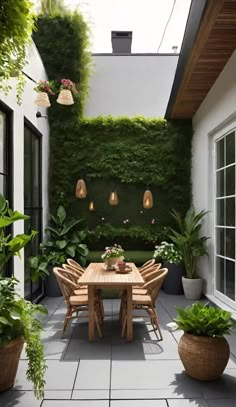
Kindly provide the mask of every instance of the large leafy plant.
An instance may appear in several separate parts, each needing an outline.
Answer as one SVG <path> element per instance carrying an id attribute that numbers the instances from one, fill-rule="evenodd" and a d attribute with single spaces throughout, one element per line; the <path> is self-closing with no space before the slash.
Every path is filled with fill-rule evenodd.
<path id="1" fill-rule="evenodd" d="M 12 257 L 16 255 L 20 256 L 20 251 L 29 243 L 36 233 L 34 230 L 31 234 L 19 234 L 12 236 L 8 229 L 15 222 L 21 220 L 27 220 L 29 217 L 22 214 L 17 211 L 10 210 L 8 202 L 0 194 L 0 348 L 4 348 L 10 341 L 23 336 L 26 343 L 26 352 L 28 360 L 27 378 L 32 381 L 35 394 L 37 398 L 43 398 L 44 383 L 44 376 L 46 368 L 44 357 L 44 349 L 40 339 L 40 334 L 42 327 L 37 318 L 38 313 L 46 313 L 46 309 L 39 305 L 32 304 L 24 299 L 17 295 L 14 288 L 18 281 L 15 277 L 8 278 L 3 276 L 5 269 Z"/>
<path id="2" fill-rule="evenodd" d="M 197 260 L 202 256 L 206 255 L 207 251 L 205 243 L 208 238 L 204 236 L 200 236 L 201 225 L 202 218 L 208 213 L 203 210 L 197 214 L 194 208 L 190 208 L 187 212 L 185 218 L 183 219 L 178 212 L 173 210 L 172 214 L 177 224 L 177 230 L 170 228 L 169 238 L 173 241 L 175 245 L 179 250 L 182 255 L 186 271 L 187 278 L 191 279 L 196 278 L 196 272 Z"/>
<path id="3" fill-rule="evenodd" d="M 0 89 L 7 93 L 11 88 L 8 81 L 12 75 L 18 77 L 17 95 L 18 101 L 19 103 L 20 101 L 24 85 L 24 77 L 22 73 L 26 60 L 26 49 L 31 40 L 31 35 L 35 25 L 35 16 L 33 12 L 34 2 L 29 0 L 1 0 L 0 9 L 0 28 L 1 26 L 0 35 Z"/>
<path id="4" fill-rule="evenodd" d="M 231 319 L 232 315 L 231 313 L 216 307 L 210 306 L 205 306 L 197 301 L 196 303 L 189 307 L 185 309 L 178 307 L 176 307 L 178 314 L 177 318 L 175 320 L 177 327 L 185 332 L 193 335 L 211 337 L 221 337 L 232 333 L 232 329 L 236 326 L 235 322 Z"/>
<path id="5" fill-rule="evenodd" d="M 44 278 L 45 276 L 49 274 L 49 268 L 60 265 L 65 262 L 68 257 L 76 259 L 81 265 L 85 265 L 87 257 L 89 252 L 86 244 L 82 243 L 86 236 L 86 231 L 77 231 L 77 225 L 82 222 L 82 220 L 74 219 L 68 219 L 64 207 L 60 205 L 57 210 L 55 215 L 51 214 L 49 225 L 46 229 L 47 234 L 47 238 L 41 245 L 41 255 L 39 256 L 30 257 L 28 261 L 29 268 L 31 269 L 31 277 L 33 281 L 37 280 L 40 277 Z"/>

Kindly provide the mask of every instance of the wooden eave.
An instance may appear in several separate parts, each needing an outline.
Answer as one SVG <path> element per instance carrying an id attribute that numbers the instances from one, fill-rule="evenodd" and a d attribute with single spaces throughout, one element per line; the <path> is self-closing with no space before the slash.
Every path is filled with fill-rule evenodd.
<path id="1" fill-rule="evenodd" d="M 236 0 L 209 0 L 204 2 L 204 0 L 196 0 L 195 5 L 199 6 L 202 2 L 202 7 L 199 24 L 192 45 L 187 57 L 184 49 L 188 43 L 188 32 L 192 28 L 187 26 L 193 22 L 188 20 L 186 28 L 185 35 L 179 59 L 175 78 L 166 114 L 166 118 L 177 119 L 191 119 L 208 93 L 236 47 Z M 183 67 L 183 59 L 185 56 L 185 64 Z"/>

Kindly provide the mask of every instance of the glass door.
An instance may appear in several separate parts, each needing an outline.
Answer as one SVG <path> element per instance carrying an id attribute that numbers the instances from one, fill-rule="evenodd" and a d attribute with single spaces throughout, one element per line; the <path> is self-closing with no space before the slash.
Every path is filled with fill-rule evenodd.
<path id="1" fill-rule="evenodd" d="M 31 243 L 25 249 L 25 297 L 33 301 L 37 300 L 42 294 L 43 286 L 41 281 L 34 283 L 30 280 L 29 270 L 27 268 L 27 260 L 29 256 L 33 256 L 39 254 L 39 246 L 41 241 L 42 231 L 42 176 L 41 153 L 41 135 L 26 124 L 24 131 L 24 213 L 30 216 L 29 220 L 25 222 L 25 233 L 28 233 L 32 229 L 37 231 L 38 233 Z"/>
<path id="2" fill-rule="evenodd" d="M 235 282 L 236 278 L 235 261 L 235 203 L 236 191 L 235 180 L 236 182 L 235 173 L 236 166 L 235 163 L 235 130 L 216 140 L 215 169 L 215 229 L 215 295 L 233 308 L 236 308 L 236 286 Z"/>

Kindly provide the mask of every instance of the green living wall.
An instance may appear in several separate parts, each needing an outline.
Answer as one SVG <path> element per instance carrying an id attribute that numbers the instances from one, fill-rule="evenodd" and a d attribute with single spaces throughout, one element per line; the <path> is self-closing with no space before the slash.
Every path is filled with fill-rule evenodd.
<path id="1" fill-rule="evenodd" d="M 191 197 L 190 171 L 192 130 L 190 124 L 171 122 L 159 119 L 147 119 L 142 117 L 126 118 L 100 117 L 89 119 L 83 117 L 83 108 L 87 90 L 87 86 L 90 69 L 90 59 L 87 51 L 88 31 L 82 17 L 77 14 L 64 16 L 44 17 L 39 20 L 38 31 L 34 37 L 50 79 L 68 78 L 79 83 L 79 97 L 73 106 L 61 106 L 54 102 L 48 111 L 50 126 L 50 208 L 53 212 L 59 203 L 63 203 L 71 215 L 75 217 L 84 218 L 89 229 L 89 247 L 102 250 L 104 244 L 116 241 L 124 245 L 126 249 L 143 248 L 144 242 L 147 248 L 153 248 L 153 243 L 161 239 L 171 222 L 170 209 L 174 208 L 184 214 L 190 205 Z M 77 181 L 81 176 L 85 179 L 88 191 L 88 197 L 83 200 L 75 198 L 75 189 Z M 154 205 L 152 209 L 144 209 L 142 205 L 143 193 L 147 187 L 151 189 L 154 197 Z M 109 195 L 115 185 L 119 199 L 119 205 L 115 207 L 108 205 Z M 90 200 L 94 201 L 96 211 L 90 212 L 88 207 Z"/>

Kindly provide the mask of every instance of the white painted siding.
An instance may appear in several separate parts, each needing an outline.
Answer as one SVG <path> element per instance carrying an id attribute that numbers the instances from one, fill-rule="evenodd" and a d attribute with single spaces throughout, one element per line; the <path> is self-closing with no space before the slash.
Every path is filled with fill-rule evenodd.
<path id="1" fill-rule="evenodd" d="M 137 115 L 142 115 L 146 117 L 163 117 L 165 113 L 175 74 L 176 67 L 178 59 L 178 55 L 171 54 L 167 55 L 131 55 L 118 55 L 108 54 L 106 55 L 94 55 L 93 60 L 94 64 L 93 73 L 90 80 L 90 90 L 85 109 L 85 116 L 92 117 L 101 115 L 106 116 L 108 115 L 119 116 L 125 115 L 131 117 Z"/>
<path id="2" fill-rule="evenodd" d="M 43 228 L 46 223 L 48 201 L 47 190 L 48 184 L 47 180 L 48 176 L 48 134 L 49 132 L 47 119 L 43 118 L 37 119 L 36 114 L 37 110 L 40 110 L 44 116 L 46 113 L 45 109 L 39 108 L 34 104 L 36 94 L 33 90 L 35 84 L 31 81 L 27 79 L 27 83 L 24 92 L 22 104 L 19 106 L 16 101 L 16 97 L 15 90 L 16 80 L 12 78 L 11 81 L 12 91 L 6 96 L 0 92 L 0 99 L 13 110 L 13 155 L 11 158 L 14 171 L 13 176 L 13 203 L 14 209 L 24 213 L 24 116 L 39 130 L 42 135 L 42 156 L 43 160 L 42 167 L 43 172 L 42 177 L 43 182 L 42 187 L 43 223 Z M 37 81 L 47 79 L 47 75 L 38 52 L 34 44 L 29 47 L 28 53 L 30 62 L 26 66 L 24 70 L 30 77 Z M 20 280 L 19 292 L 24 296 L 24 254 L 22 250 L 22 259 L 15 258 L 14 265 L 15 276 Z M 21 221 L 15 223 L 14 234 L 20 233 L 24 233 L 24 225 Z"/>
<path id="3" fill-rule="evenodd" d="M 209 249 L 209 256 L 202 258 L 199 264 L 199 274 L 205 279 L 205 292 L 208 294 L 213 294 L 214 280 L 213 269 L 214 229 L 213 208 L 214 210 L 213 193 L 213 158 L 212 154 L 213 148 L 213 137 L 218 134 L 226 132 L 236 126 L 236 82 L 235 78 L 236 66 L 236 50 L 228 62 L 193 118 L 193 123 L 194 133 L 192 151 L 193 151 L 192 170 L 193 199 L 194 205 L 197 210 L 206 209 L 210 211 L 204 224 L 203 233 L 211 238 L 208 243 Z"/>

